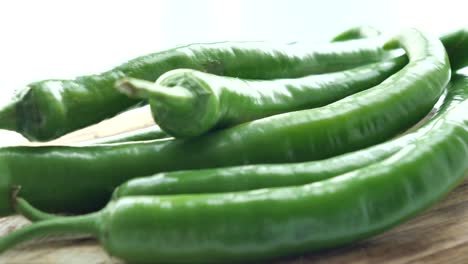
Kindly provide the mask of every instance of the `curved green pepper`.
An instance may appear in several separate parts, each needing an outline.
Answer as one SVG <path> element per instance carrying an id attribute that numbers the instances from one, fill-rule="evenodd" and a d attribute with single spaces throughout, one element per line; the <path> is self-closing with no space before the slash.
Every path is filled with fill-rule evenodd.
<path id="1" fill-rule="evenodd" d="M 344 173 L 361 168 L 386 159 L 408 145 L 417 142 L 419 138 L 433 130 L 435 125 L 440 122 L 453 108 L 468 98 L 468 77 L 460 75 L 454 75 L 449 83 L 447 95 L 439 100 L 443 103 L 440 107 L 423 126 L 412 132 L 392 140 L 368 148 L 322 160 L 298 163 L 278 164 L 262 164 L 192 170 L 186 170 L 160 173 L 150 176 L 132 179 L 118 186 L 113 194 L 113 200 L 125 196 L 148 195 L 190 194 L 197 193 L 213 193 L 243 191 L 264 188 L 290 186 L 306 184 L 331 178 Z M 31 217 L 36 220 L 36 217 Z"/>
<path id="2" fill-rule="evenodd" d="M 223 128 L 277 114 L 288 112 L 314 108 L 326 105 L 350 95 L 372 87 L 380 83 L 403 67 L 407 62 L 406 55 L 391 60 L 375 63 L 340 72 L 302 77 L 293 79 L 282 79 L 266 81 L 240 79 L 214 75 L 193 70 L 183 69 L 170 71 L 162 75 L 154 84 L 147 81 L 135 79 L 125 79 L 118 82 L 116 87 L 122 92 L 130 96 L 149 100 L 155 122 L 165 131 L 175 137 L 192 137 L 201 135 L 215 128 Z"/>
<path id="3" fill-rule="evenodd" d="M 459 183 L 468 169 L 468 99 L 450 110 L 430 131 L 385 160 L 327 180 L 299 186 L 264 189 L 242 192 L 210 194 L 163 196 L 146 196 L 124 197 L 111 202 L 102 211 L 83 216 L 53 218 L 24 227 L 0 239 L 0 252 L 31 238 L 49 234 L 88 233 L 97 237 L 105 249 L 112 255 L 129 262 L 142 263 L 240 263 L 306 253 L 311 251 L 345 244 L 380 233 L 412 217 L 436 202 Z"/>

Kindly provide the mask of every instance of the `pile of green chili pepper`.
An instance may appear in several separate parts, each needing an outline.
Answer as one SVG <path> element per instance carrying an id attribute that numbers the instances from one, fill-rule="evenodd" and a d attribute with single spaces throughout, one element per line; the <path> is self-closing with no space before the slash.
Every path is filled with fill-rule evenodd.
<path id="1" fill-rule="evenodd" d="M 20 132 L 30 140 L 49 140 L 112 116 L 144 103 L 149 103 L 155 120 L 159 126 L 77 146 L 7 147 L 0 149 L 0 215 L 20 214 L 35 222 L 0 239 L 0 252 L 31 238 L 51 234 L 86 233 L 96 237 L 109 254 L 133 263 L 242 263 L 296 255 L 349 243 L 381 233 L 410 218 L 432 205 L 454 188 L 468 173 L 468 77 L 454 72 L 468 65 L 468 29 L 461 29 L 438 39 L 416 29 L 407 29 L 394 36 L 386 36 L 371 27 L 355 27 L 340 33 L 329 43 L 310 45 L 303 43 L 280 45 L 264 42 L 231 42 L 189 45 L 140 57 L 104 73 L 67 80 L 47 80 L 34 83 L 19 91 L 11 103 L 0 110 L 0 127 Z"/>

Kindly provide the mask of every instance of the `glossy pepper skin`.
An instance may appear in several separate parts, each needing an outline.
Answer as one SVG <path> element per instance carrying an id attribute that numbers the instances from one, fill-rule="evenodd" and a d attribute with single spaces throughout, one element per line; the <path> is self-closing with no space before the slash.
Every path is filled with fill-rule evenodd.
<path id="1" fill-rule="evenodd" d="M 461 75 L 453 75 L 447 89 L 447 94 L 440 99 L 440 105 L 423 125 L 402 136 L 371 147 L 322 160 L 296 163 L 276 164 L 261 164 L 193 170 L 186 170 L 170 172 L 164 172 L 149 176 L 132 179 L 120 185 L 114 190 L 113 199 L 129 196 L 146 195 L 162 195 L 229 192 L 251 190 L 265 188 L 301 185 L 324 180 L 379 162 L 391 156 L 406 146 L 418 140 L 422 136 L 434 129 L 435 124 L 439 123 L 449 111 L 468 98 L 468 78 Z M 32 215 L 32 220 L 41 220 L 36 218 Z"/>
<path id="2" fill-rule="evenodd" d="M 120 91 L 130 96 L 149 100 L 155 122 L 165 131 L 175 137 L 193 137 L 202 135 L 213 129 L 229 127 L 246 122 L 277 114 L 319 107 L 329 104 L 352 94 L 359 92 L 377 85 L 399 70 L 408 62 L 406 55 L 390 60 L 371 64 L 340 72 L 317 75 L 312 75 L 300 78 L 271 80 L 249 80 L 215 75 L 187 69 L 172 70 L 164 74 L 154 83 L 136 79 L 125 79 L 118 82 L 116 86 Z"/>
<path id="3" fill-rule="evenodd" d="M 125 181 L 135 177 L 166 171 L 219 167 L 249 164 L 298 162 L 323 159 L 364 148 L 384 141 L 403 131 L 425 116 L 436 102 L 448 80 L 450 71 L 444 48 L 438 39 L 429 39 L 416 30 L 410 30 L 397 38 L 407 50 L 410 62 L 404 68 L 377 86 L 321 108 L 292 112 L 257 120 L 227 129 L 217 131 L 197 138 L 160 140 L 152 142 L 119 144 L 104 146 L 71 147 L 59 146 L 37 147 L 8 147 L 0 150 L 0 175 L 2 175 L 0 186 L 0 215 L 12 213 L 10 198 L 12 186 L 22 185 L 22 196 L 29 200 L 39 208 L 51 212 L 81 212 L 99 209 L 107 202 L 114 188 Z"/>
<path id="4" fill-rule="evenodd" d="M 326 180 L 300 186 L 260 189 L 252 191 L 210 194 L 124 197 L 110 202 L 102 211 L 84 216 L 50 218 L 13 232 L 0 240 L 0 252 L 28 239 L 48 234 L 87 233 L 95 235 L 108 253 L 131 263 L 242 263 L 306 253 L 315 250 L 342 245 L 380 233 L 412 217 L 436 202 L 456 186 L 468 171 L 468 103 L 466 99 L 454 107 L 432 126 L 431 130 L 393 155 L 379 162 Z M 462 79 L 467 88 L 467 79 Z M 20 200 L 19 207 L 26 203 Z"/>
<path id="5" fill-rule="evenodd" d="M 187 68 L 228 76 L 261 79 L 296 77 L 317 73 L 342 70 L 373 62 L 376 62 L 389 56 L 381 49 L 379 41 L 356 40 L 339 43 L 323 44 L 300 43 L 275 45 L 267 42 L 229 42 L 206 44 L 195 44 L 181 47 L 136 58 L 109 71 L 96 75 L 82 76 L 72 80 L 46 80 L 29 84 L 25 89 L 19 91 L 13 102 L 0 111 L 0 127 L 16 131 L 32 141 L 47 141 L 113 116 L 139 104 L 141 100 L 131 99 L 114 90 L 114 82 L 127 76 L 151 81 L 155 81 L 162 74 L 172 69 Z"/>

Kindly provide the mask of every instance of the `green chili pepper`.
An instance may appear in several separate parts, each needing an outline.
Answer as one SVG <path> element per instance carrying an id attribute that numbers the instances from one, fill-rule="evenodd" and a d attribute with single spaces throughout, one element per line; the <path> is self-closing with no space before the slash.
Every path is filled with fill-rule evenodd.
<path id="1" fill-rule="evenodd" d="M 407 62 L 406 55 L 392 60 L 363 66 L 345 71 L 319 75 L 313 75 L 301 78 L 266 81 L 249 80 L 224 77 L 192 70 L 182 69 L 170 71 L 161 76 L 155 84 L 147 81 L 135 79 L 124 79 L 117 83 L 116 87 L 122 92 L 132 97 L 149 99 L 155 122 L 165 131 L 175 137 L 188 137 L 199 136 L 214 128 L 228 127 L 249 121 L 281 113 L 320 107 L 374 86 L 380 83 L 403 67 Z"/>
<path id="2" fill-rule="evenodd" d="M 169 139 L 152 142 L 117 144 L 105 146 L 70 147 L 62 146 L 32 147 L 8 147 L 0 150 L 0 171 L 2 176 L 0 186 L 0 215 L 11 213 L 10 191 L 14 185 L 22 185 L 22 196 L 40 208 L 52 212 L 80 212 L 98 209 L 107 202 L 114 188 L 120 184 L 134 177 L 168 171 L 240 165 L 247 164 L 296 162 L 323 159 L 367 147 L 382 142 L 405 130 L 428 113 L 442 92 L 448 80 L 450 71 L 444 48 L 438 39 L 429 39 L 415 30 L 410 30 L 398 38 L 409 55 L 409 64 L 379 85 L 324 107 L 288 113 L 257 120 L 195 138 L 187 139 Z"/>
<path id="3" fill-rule="evenodd" d="M 73 80 L 46 80 L 30 84 L 24 89 L 19 91 L 12 103 L 0 110 L 0 128 L 17 131 L 30 140 L 44 141 L 56 138 L 67 133 L 113 116 L 138 104 L 140 100 L 130 99 L 114 90 L 114 82 L 127 76 L 151 81 L 155 81 L 160 75 L 172 69 L 187 68 L 228 76 L 261 79 L 284 78 L 304 76 L 309 74 L 343 70 L 380 60 L 390 56 L 381 49 L 379 41 L 357 40 L 340 43 L 324 44 L 295 43 L 288 45 L 275 45 L 264 42 L 228 42 L 208 44 L 194 44 L 148 55 L 137 58 L 102 74 L 78 77 Z"/>
<path id="4" fill-rule="evenodd" d="M 456 106 L 434 125 L 430 131 L 385 160 L 330 179 L 301 186 L 274 188 L 232 193 L 164 196 L 146 196 L 124 197 L 111 202 L 100 212 L 82 216 L 53 218 L 30 225 L 13 232 L 0 240 L 0 252 L 5 250 L 23 241 L 36 237 L 50 234 L 87 233 L 95 235 L 110 254 L 129 262 L 146 263 L 231 263 L 260 260 L 305 253 L 315 250 L 342 245 L 380 233 L 412 217 L 437 201 L 457 185 L 468 171 L 468 99 Z M 24 211 L 29 209 L 21 199 L 19 205 Z M 468 88 L 468 81 L 464 78 L 464 85 Z M 31 214 L 40 212 L 34 209 Z"/>
<path id="5" fill-rule="evenodd" d="M 346 41 L 354 39 L 359 39 L 373 37 L 380 36 L 381 32 L 375 28 L 370 26 L 357 26 L 348 29 L 340 33 L 334 37 L 331 41 L 332 42 L 337 42 Z"/>
<path id="6" fill-rule="evenodd" d="M 35 208 L 26 201 L 20 198 L 21 199 L 15 199 L 16 194 L 14 191 L 13 198 L 13 208 L 14 206 L 16 212 L 31 221 L 41 221 L 58 218 L 62 216 L 60 216 L 43 212 Z"/>
<path id="7" fill-rule="evenodd" d="M 456 106 L 468 98 L 468 78 L 460 75 L 454 75 L 448 89 L 447 95 L 439 100 L 443 103 L 440 107 L 423 126 L 412 132 L 392 140 L 364 149 L 323 160 L 298 163 L 251 165 L 195 170 L 187 170 L 159 173 L 153 176 L 137 178 L 127 181 L 114 190 L 113 200 L 125 196 L 150 195 L 188 194 L 199 193 L 213 193 L 243 191 L 264 188 L 300 185 L 324 180 L 384 160 L 397 152 L 407 145 L 415 142 L 424 135 L 430 132 L 441 119 Z"/>

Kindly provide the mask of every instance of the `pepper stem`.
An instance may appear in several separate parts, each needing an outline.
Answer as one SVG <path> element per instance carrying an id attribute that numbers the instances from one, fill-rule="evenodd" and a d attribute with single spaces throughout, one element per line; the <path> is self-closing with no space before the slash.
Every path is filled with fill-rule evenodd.
<path id="1" fill-rule="evenodd" d="M 30 239 L 42 236 L 54 234 L 85 234 L 98 235 L 98 228 L 96 224 L 97 219 L 100 213 L 99 212 L 81 216 L 49 218 L 43 221 L 34 223 L 30 225 L 14 231 L 11 233 L 0 239 L 0 253 L 20 243 Z M 35 210 L 41 212 L 37 209 L 33 209 Z"/>
<path id="2" fill-rule="evenodd" d="M 184 87 L 180 86 L 168 87 L 160 85 L 144 80 L 130 78 L 126 78 L 119 81 L 115 85 L 118 90 L 123 93 L 130 97 L 137 98 L 158 100 L 159 101 L 164 101 L 165 103 L 174 104 L 174 106 L 179 107 L 186 105 L 191 105 L 196 98 L 194 94 L 188 89 Z"/>
<path id="3" fill-rule="evenodd" d="M 46 213 L 35 208 L 25 200 L 22 198 L 17 198 L 14 205 L 15 209 L 16 212 L 29 220 L 34 222 L 38 221 L 42 221 L 52 219 L 58 218 L 62 216 L 60 216 L 53 214 Z"/>

